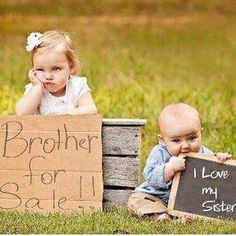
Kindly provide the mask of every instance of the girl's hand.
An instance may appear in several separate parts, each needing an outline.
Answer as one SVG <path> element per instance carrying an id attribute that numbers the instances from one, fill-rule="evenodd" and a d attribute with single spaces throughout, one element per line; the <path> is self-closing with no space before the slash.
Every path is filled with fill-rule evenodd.
<path id="1" fill-rule="evenodd" d="M 44 87 L 44 86 L 42 82 L 37 76 L 37 72 L 33 69 L 31 69 L 30 71 L 29 69 L 28 75 L 32 84 L 34 85 L 32 86 L 40 85 L 43 89 Z"/>
<path id="2" fill-rule="evenodd" d="M 225 162 L 227 160 L 231 159 L 232 155 L 227 153 L 218 152 L 213 154 L 220 160 L 218 161 Z"/>

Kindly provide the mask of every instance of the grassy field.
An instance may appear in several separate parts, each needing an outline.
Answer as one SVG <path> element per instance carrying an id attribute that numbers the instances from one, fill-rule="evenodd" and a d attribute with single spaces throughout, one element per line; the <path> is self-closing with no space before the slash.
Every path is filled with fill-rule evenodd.
<path id="1" fill-rule="evenodd" d="M 52 4 L 45 0 L 37 1 L 0 0 L 0 114 L 14 114 L 14 105 L 24 91 L 24 86 L 27 82 L 27 72 L 30 67 L 30 57 L 24 49 L 27 35 L 32 31 L 44 31 L 52 29 L 59 29 L 70 32 L 77 46 L 82 69 L 80 74 L 88 78 L 89 84 L 93 91 L 93 96 L 99 110 L 105 118 L 147 118 L 147 125 L 142 131 L 142 148 L 141 169 L 151 149 L 157 142 L 156 118 L 163 106 L 169 103 L 181 101 L 192 105 L 200 111 L 204 128 L 203 135 L 203 143 L 215 151 L 226 151 L 232 153 L 236 158 L 236 78 L 236 7 L 234 1 L 207 1 L 135 0 L 127 1 L 123 0 L 79 1 L 72 0 L 68 1 L 57 0 Z M 236 222 L 204 222 L 198 219 L 188 226 L 175 222 L 162 224 L 131 217 L 125 209 L 117 211 L 66 217 L 61 215 L 42 216 L 37 214 L 19 213 L 0 213 L 0 233 L 114 233 L 121 229 L 131 233 L 236 233 Z"/>

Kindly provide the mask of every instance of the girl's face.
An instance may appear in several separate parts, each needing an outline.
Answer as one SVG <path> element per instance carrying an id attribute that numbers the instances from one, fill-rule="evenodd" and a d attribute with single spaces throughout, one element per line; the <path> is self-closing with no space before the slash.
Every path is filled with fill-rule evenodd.
<path id="1" fill-rule="evenodd" d="M 52 95 L 57 96 L 62 96 L 65 94 L 66 84 L 69 78 L 70 74 L 74 72 L 74 68 L 73 64 L 69 62 L 66 56 L 63 52 L 59 51 L 55 52 L 44 52 L 42 53 L 38 52 L 34 55 L 33 60 L 33 68 L 36 76 L 43 84 L 46 90 L 48 90 Z"/>

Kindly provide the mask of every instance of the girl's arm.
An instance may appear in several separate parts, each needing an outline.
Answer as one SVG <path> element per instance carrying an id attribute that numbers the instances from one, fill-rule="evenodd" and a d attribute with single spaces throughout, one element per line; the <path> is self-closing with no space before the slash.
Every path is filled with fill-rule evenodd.
<path id="1" fill-rule="evenodd" d="M 17 115 L 30 115 L 34 114 L 38 107 L 40 103 L 43 93 L 43 86 L 40 84 L 36 84 L 38 85 L 34 85 L 32 89 L 30 90 L 28 94 L 24 95 L 17 103 L 15 108 L 16 114 Z"/>
<path id="2" fill-rule="evenodd" d="M 77 102 L 78 107 L 73 109 L 66 112 L 66 114 L 84 114 L 93 113 L 97 113 L 97 109 L 90 92 L 87 92 L 79 98 L 78 103 Z"/>

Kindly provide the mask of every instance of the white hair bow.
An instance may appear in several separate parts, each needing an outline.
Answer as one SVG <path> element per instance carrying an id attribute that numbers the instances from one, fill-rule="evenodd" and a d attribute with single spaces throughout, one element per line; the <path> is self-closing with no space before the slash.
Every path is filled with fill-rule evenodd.
<path id="1" fill-rule="evenodd" d="M 32 34 L 31 32 L 27 38 L 27 42 L 26 49 L 29 53 L 30 52 L 35 48 L 39 46 L 41 42 L 40 38 L 41 38 L 43 34 L 42 34 L 38 32 L 32 32 Z"/>

